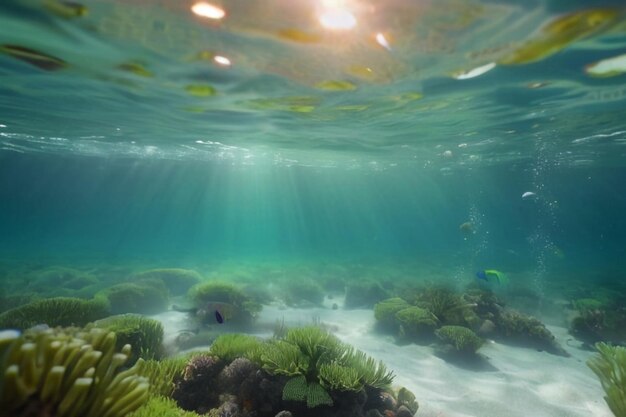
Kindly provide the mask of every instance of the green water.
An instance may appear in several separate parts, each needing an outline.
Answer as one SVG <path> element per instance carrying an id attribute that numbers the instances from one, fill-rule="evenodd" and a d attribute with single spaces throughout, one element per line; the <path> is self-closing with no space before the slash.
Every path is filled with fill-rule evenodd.
<path id="1" fill-rule="evenodd" d="M 598 381 L 584 364 L 598 341 L 624 344 L 626 235 L 626 11 L 621 1 L 355 1 L 337 2 L 357 19 L 354 29 L 324 29 L 320 18 L 329 2 L 231 0 L 219 4 L 227 13 L 219 22 L 193 15 L 192 2 L 89 0 L 80 3 L 55 0 L 4 0 L 0 10 L 0 313 L 54 296 L 100 301 L 121 285 L 135 286 L 128 302 L 110 304 L 106 314 L 137 313 L 164 321 L 167 353 L 173 356 L 190 348 L 206 349 L 218 334 L 238 331 L 268 337 L 281 319 L 288 326 L 315 323 L 373 355 L 383 354 L 401 381 L 416 393 L 426 416 L 521 417 L 529 402 L 535 416 L 609 416 Z M 502 307 L 540 318 L 572 358 L 553 358 L 542 372 L 570 372 L 583 382 L 544 387 L 532 398 L 532 359 L 498 344 L 529 347 L 497 334 L 480 334 L 497 344 L 484 346 L 480 370 L 443 362 L 438 382 L 450 388 L 443 397 L 428 383 L 431 374 L 412 375 L 399 358 L 414 358 L 428 369 L 438 338 L 412 340 L 403 329 L 378 333 L 372 309 L 385 298 L 402 297 L 421 308 L 427 289 L 447 287 L 478 312 L 482 306 L 471 296 L 477 289 L 500 298 Z M 202 281 L 232 284 L 262 310 L 249 322 L 218 321 L 222 299 L 198 301 L 187 288 Z M 485 386 L 506 386 L 501 377 L 523 394 L 506 412 L 512 394 L 487 395 L 470 382 L 460 384 L 458 370 L 470 379 L 485 374 Z M 580 402 L 562 409 L 545 399 L 581 389 Z M 28 324 L 85 324 L 44 315 Z M 195 277 L 188 282 L 176 272 L 149 275 L 162 268 L 182 268 Z M 497 270 L 504 282 L 480 280 L 484 270 Z M 477 396 L 465 415 L 462 406 L 467 389 Z M 535 379 L 535 385 L 551 380 L 547 373 Z M 478 332 L 481 323 L 460 323 Z"/>

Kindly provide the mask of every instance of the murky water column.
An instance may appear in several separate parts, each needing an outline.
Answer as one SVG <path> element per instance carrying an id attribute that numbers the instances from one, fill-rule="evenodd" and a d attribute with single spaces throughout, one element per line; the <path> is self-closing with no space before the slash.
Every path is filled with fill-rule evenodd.
<path id="1" fill-rule="evenodd" d="M 461 286 L 467 283 L 468 277 L 474 277 L 475 272 L 481 269 L 481 265 L 487 255 L 490 243 L 490 233 L 484 220 L 485 214 L 481 211 L 479 203 L 480 199 L 484 197 L 482 194 L 482 187 L 476 189 L 476 185 L 481 183 L 473 177 L 472 172 L 467 172 L 465 189 L 470 190 L 467 197 L 468 205 L 467 222 L 461 225 L 460 230 L 463 241 L 462 248 L 459 253 L 454 274 L 454 280 L 457 286 Z"/>
<path id="2" fill-rule="evenodd" d="M 548 182 L 558 164 L 556 158 L 555 145 L 556 141 L 550 136 L 557 132 L 544 132 L 535 136 L 536 159 L 534 164 L 530 167 L 530 174 L 531 180 L 529 189 L 521 196 L 525 203 L 529 205 L 528 209 L 532 223 L 527 239 L 534 266 L 531 275 L 531 280 L 534 291 L 543 296 L 546 277 L 549 273 L 550 261 L 554 256 L 558 249 L 552 238 L 554 231 L 558 229 L 557 216 L 558 201 L 554 198 Z M 540 298 L 539 310 L 542 307 Z"/>

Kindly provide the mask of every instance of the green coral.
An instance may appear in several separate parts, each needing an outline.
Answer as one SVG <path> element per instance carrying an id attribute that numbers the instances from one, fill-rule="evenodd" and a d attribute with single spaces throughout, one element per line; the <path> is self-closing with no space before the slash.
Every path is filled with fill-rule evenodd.
<path id="1" fill-rule="evenodd" d="M 13 309 L 0 314 L 0 328 L 6 328 L 25 329 L 40 324 L 46 324 L 50 326 L 69 326 L 73 325 L 82 326 L 88 323 L 108 315 L 107 304 L 99 300 L 85 300 L 74 298 L 58 297 L 56 298 L 44 299 L 32 302 Z"/>
<path id="2" fill-rule="evenodd" d="M 302 402 L 306 400 L 308 393 L 308 384 L 304 375 L 300 375 L 295 377 L 288 380 L 283 389 L 283 393 L 282 398 L 286 401 L 295 401 Z"/>
<path id="3" fill-rule="evenodd" d="M 0 411 L 14 417 L 25 417 L 35 415 L 53 415 L 57 417 L 87 416 L 92 417 L 123 417 L 146 402 L 149 394 L 149 384 L 146 378 L 139 376 L 143 361 L 138 361 L 131 369 L 121 370 L 130 353 L 130 346 L 126 345 L 119 354 L 115 352 L 116 337 L 114 333 L 98 329 L 84 330 L 73 328 L 33 329 L 20 336 L 16 331 L 0 332 L 2 368 L 2 380 L 0 393 Z"/>
<path id="4" fill-rule="evenodd" d="M 472 305 L 464 300 L 462 297 L 450 289 L 443 287 L 430 287 L 423 290 L 416 295 L 413 304 L 426 309 L 433 313 L 440 322 L 446 325 L 461 325 L 470 324 L 475 321 L 475 314 L 472 310 Z"/>
<path id="5" fill-rule="evenodd" d="M 320 378 L 324 383 L 325 387 L 332 390 L 343 391 L 358 391 L 363 388 L 363 384 L 361 381 L 361 376 L 358 370 L 347 366 L 338 365 L 334 363 L 329 364 L 323 364 L 320 366 L 319 373 Z"/>
<path id="6" fill-rule="evenodd" d="M 332 398 L 329 394 L 319 383 L 315 382 L 311 382 L 308 386 L 307 395 L 307 408 L 313 408 L 324 405 L 327 406 L 332 406 L 333 402 Z"/>
<path id="7" fill-rule="evenodd" d="M 333 406 L 333 400 L 325 389 L 318 382 L 307 382 L 306 377 L 304 376 L 298 376 L 289 380 L 285 385 L 283 392 L 283 400 L 288 401 L 306 402 L 308 408 L 313 408 L 324 405 Z"/>
<path id="8" fill-rule="evenodd" d="M 619 346 L 613 346 L 603 343 L 599 343 L 595 345 L 599 354 L 589 359 L 587 363 L 590 368 L 598 377 L 606 394 L 604 398 L 612 412 L 617 417 L 626 417 L 626 348 Z"/>
<path id="9" fill-rule="evenodd" d="M 382 361 L 377 361 L 373 358 L 368 356 L 363 352 L 348 346 L 344 345 L 346 348 L 346 352 L 342 357 L 341 361 L 348 367 L 357 371 L 362 385 L 369 386 L 380 389 L 388 389 L 392 384 L 394 377 L 394 373 L 388 370 Z"/>
<path id="10" fill-rule="evenodd" d="M 450 345 L 454 348 L 456 352 L 466 354 L 475 354 L 477 350 L 481 347 L 484 341 L 471 330 L 461 326 L 444 326 L 434 332 L 442 342 Z"/>
<path id="11" fill-rule="evenodd" d="M 179 408 L 175 401 L 163 396 L 155 396 L 150 398 L 147 403 L 135 411 L 127 415 L 127 417 L 200 417 L 200 415 L 192 411 L 186 411 Z"/>
<path id="12" fill-rule="evenodd" d="M 248 301 L 248 297 L 240 290 L 235 285 L 228 283 L 216 281 L 211 281 L 198 284 L 191 288 L 188 293 L 190 298 L 198 308 L 202 308 L 206 303 L 213 302 L 217 302 L 228 303 L 237 306 L 241 306 L 243 302 Z"/>
<path id="13" fill-rule="evenodd" d="M 300 350 L 298 346 L 294 345 L 283 340 L 268 341 L 259 347 L 258 362 L 267 372 L 276 375 L 288 375 L 286 376 L 303 375 L 308 371 L 309 362 L 305 354 Z"/>
<path id="14" fill-rule="evenodd" d="M 321 405 L 332 405 L 332 399 L 325 388 L 343 391 L 361 391 L 366 385 L 374 387 L 388 387 L 395 377 L 386 368 L 382 362 L 378 362 L 345 344 L 329 333 L 317 327 L 309 327 L 290 329 L 282 340 L 270 341 L 263 345 L 259 357 L 262 367 L 271 374 L 287 375 L 292 377 L 288 382 L 283 393 L 284 398 L 302 402 L 306 396 L 307 407 L 311 408 Z"/>
<path id="15" fill-rule="evenodd" d="M 144 316 L 132 314 L 112 316 L 95 322 L 93 326 L 115 332 L 117 336 L 117 347 L 120 348 L 126 344 L 130 344 L 133 347 L 134 355 L 130 362 L 133 363 L 140 357 L 144 359 L 157 359 L 161 357 L 163 353 L 163 345 L 164 331 L 163 326 L 159 321 Z"/>
<path id="16" fill-rule="evenodd" d="M 179 379 L 183 377 L 188 362 L 194 357 L 200 355 L 197 353 L 168 358 L 161 360 L 146 360 L 140 372 L 141 376 L 145 377 L 150 381 L 151 395 L 155 396 L 159 396 L 171 397 L 175 387 L 175 382 Z"/>
<path id="17" fill-rule="evenodd" d="M 168 296 L 164 288 L 148 282 L 143 283 L 125 283 L 112 286 L 97 293 L 95 297 L 105 301 L 109 304 L 111 313 L 116 314 L 134 313 L 151 314 L 157 313 L 167 310 Z"/>
<path id="18" fill-rule="evenodd" d="M 233 334 L 225 334 L 218 337 L 211 346 L 210 351 L 212 355 L 216 356 L 224 361 L 229 363 L 239 357 L 245 357 L 249 359 L 253 359 L 261 345 L 261 342 L 256 337 L 243 334 L 231 333 Z"/>
<path id="19" fill-rule="evenodd" d="M 134 280 L 154 280 L 154 279 L 162 281 L 172 295 L 183 295 L 192 287 L 200 282 L 202 277 L 196 271 L 176 268 L 166 268 L 162 269 L 154 269 L 145 271 L 138 273 L 134 276 Z"/>
<path id="20" fill-rule="evenodd" d="M 429 311 L 423 308 L 414 306 L 403 309 L 397 312 L 395 316 L 401 327 L 401 331 L 404 336 L 411 337 L 417 337 L 421 336 L 425 333 L 429 333 L 432 334 L 432 330 L 437 326 L 438 322 L 437 317 Z"/>
<path id="21" fill-rule="evenodd" d="M 374 314 L 377 321 L 383 324 L 388 325 L 394 324 L 396 320 L 396 313 L 411 306 L 410 304 L 402 298 L 389 298 L 391 299 L 384 300 L 378 303 L 374 307 Z"/>

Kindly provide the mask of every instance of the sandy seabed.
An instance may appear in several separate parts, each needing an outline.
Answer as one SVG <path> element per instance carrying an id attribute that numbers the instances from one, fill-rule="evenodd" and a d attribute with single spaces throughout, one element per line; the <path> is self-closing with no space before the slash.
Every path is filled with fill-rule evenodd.
<path id="1" fill-rule="evenodd" d="M 271 306 L 266 306 L 260 316 L 254 334 L 263 337 L 271 337 L 271 329 L 277 321 L 283 321 L 288 326 L 311 324 L 313 320 L 320 321 L 331 329 L 336 336 L 373 357 L 382 360 L 396 375 L 394 384 L 406 387 L 415 393 L 420 406 L 416 416 L 421 417 L 613 417 L 603 398 L 604 394 L 599 382 L 585 362 L 594 353 L 577 348 L 578 343 L 571 340 L 565 328 L 548 326 L 561 344 L 572 356 L 567 358 L 527 348 L 508 346 L 488 340 L 479 352 L 484 359 L 479 369 L 467 369 L 447 362 L 435 355 L 432 347 L 413 344 L 398 346 L 392 337 L 378 334 L 373 331 L 375 321 L 372 310 L 333 310 L 329 308 L 287 309 Z M 166 334 L 166 344 L 171 343 L 180 330 L 189 328 L 189 319 L 185 313 L 169 312 L 153 317 L 163 321 Z"/>

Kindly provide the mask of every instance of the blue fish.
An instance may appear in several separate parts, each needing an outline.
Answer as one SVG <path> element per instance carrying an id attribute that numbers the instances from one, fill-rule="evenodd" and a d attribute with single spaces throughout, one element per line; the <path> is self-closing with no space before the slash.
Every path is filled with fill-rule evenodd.
<path id="1" fill-rule="evenodd" d="M 220 312 L 217 310 L 215 310 L 215 316 L 217 323 L 222 324 L 224 323 L 224 319 Z"/>

